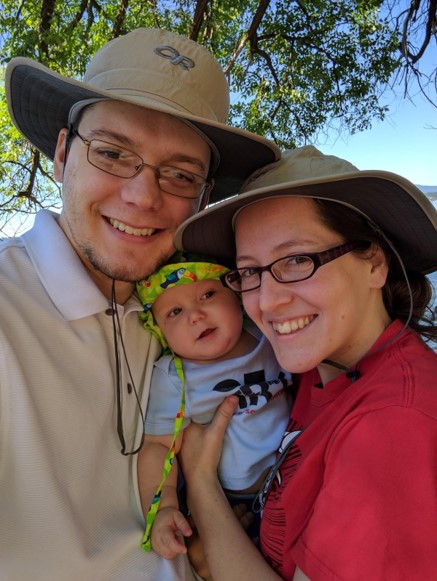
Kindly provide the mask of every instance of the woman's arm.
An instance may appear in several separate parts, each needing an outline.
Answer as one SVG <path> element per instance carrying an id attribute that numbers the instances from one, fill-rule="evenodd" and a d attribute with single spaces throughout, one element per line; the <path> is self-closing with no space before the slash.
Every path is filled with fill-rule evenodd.
<path id="1" fill-rule="evenodd" d="M 182 467 L 187 486 L 187 501 L 203 543 L 206 557 L 212 578 L 216 580 L 237 581 L 246 578 L 256 581 L 280 580 L 279 576 L 271 569 L 239 523 L 224 494 L 217 477 L 217 467 L 219 462 L 224 434 L 238 402 L 237 398 L 230 396 L 220 405 L 211 424 L 204 426 L 192 423 L 184 432 L 184 441 L 180 455 Z"/>

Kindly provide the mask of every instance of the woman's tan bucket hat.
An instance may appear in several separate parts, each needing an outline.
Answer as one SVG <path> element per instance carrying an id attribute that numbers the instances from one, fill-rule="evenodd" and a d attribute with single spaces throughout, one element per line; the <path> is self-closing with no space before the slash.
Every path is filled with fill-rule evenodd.
<path id="1" fill-rule="evenodd" d="M 18 130 L 39 150 L 53 160 L 59 130 L 67 126 L 70 109 L 78 102 L 104 98 L 124 101 L 176 116 L 191 125 L 214 145 L 219 155 L 219 167 L 215 174 L 215 184 L 210 201 L 216 201 L 237 192 L 245 178 L 257 168 L 278 159 L 281 153 L 273 143 L 261 137 L 226 124 L 229 110 L 229 87 L 219 64 L 208 50 L 187 38 L 159 29 L 139 28 L 107 43 L 92 58 L 82 81 L 66 78 L 35 61 L 21 57 L 13 58 L 8 64 L 6 74 L 6 90 L 9 113 Z"/>
<path id="2" fill-rule="evenodd" d="M 235 259 L 235 249 L 233 225 L 236 215 L 244 207 L 270 197 L 299 196 L 334 201 L 349 207 L 365 216 L 372 224 L 382 230 L 395 246 L 407 267 L 411 270 L 426 273 L 437 270 L 437 211 L 428 198 L 413 184 L 399 175 L 382 171 L 360 171 L 350 163 L 337 157 L 325 155 L 311 145 L 285 152 L 281 160 L 257 171 L 248 179 L 239 195 L 216 205 L 189 219 L 180 226 L 175 235 L 176 246 L 189 252 L 200 252 L 224 260 Z"/>

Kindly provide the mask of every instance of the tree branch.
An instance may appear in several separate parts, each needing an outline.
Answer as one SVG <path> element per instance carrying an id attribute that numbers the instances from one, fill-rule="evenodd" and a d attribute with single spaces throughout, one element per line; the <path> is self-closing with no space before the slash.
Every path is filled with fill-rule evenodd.
<path id="1" fill-rule="evenodd" d="M 41 11 L 41 16 L 39 29 L 40 37 L 40 44 L 39 42 L 40 53 L 44 54 L 47 59 L 49 58 L 49 49 L 48 44 L 46 39 L 47 35 L 50 30 L 51 22 L 55 8 L 56 0 L 43 0 Z"/>
<path id="2" fill-rule="evenodd" d="M 40 152 L 36 149 L 32 147 L 32 167 L 31 165 L 29 180 L 26 189 L 23 191 L 19 192 L 19 195 L 25 197 L 29 200 L 37 204 L 38 200 L 33 196 L 33 190 L 37 174 L 40 167 Z"/>
<path id="3" fill-rule="evenodd" d="M 129 0 L 121 0 L 120 7 L 115 19 L 114 23 L 113 32 L 113 38 L 119 37 L 122 31 L 122 28 L 125 22 L 127 9 L 129 4 Z"/>
<path id="4" fill-rule="evenodd" d="M 224 71 L 226 76 L 228 76 L 236 61 L 247 43 L 249 41 L 252 52 L 258 52 L 257 45 L 257 39 L 256 32 L 270 4 L 270 0 L 261 0 L 246 34 L 243 35 L 236 50 L 231 57 L 229 63 Z"/>
<path id="5" fill-rule="evenodd" d="M 197 42 L 199 35 L 201 26 L 205 16 L 208 6 L 209 0 L 198 0 L 194 13 L 193 22 L 189 36 L 190 39 Z"/>
<path id="6" fill-rule="evenodd" d="M 423 55 L 428 46 L 432 36 L 436 28 L 436 22 L 437 0 L 429 0 L 429 5 L 426 13 L 425 32 L 425 36 L 421 46 L 415 55 L 408 48 L 408 38 L 409 34 L 408 30 L 412 22 L 416 20 L 418 11 L 422 0 L 413 0 L 404 22 L 401 46 L 401 52 L 411 64 L 415 64 Z"/>
<path id="7" fill-rule="evenodd" d="M 78 10 L 76 14 L 68 26 L 69 31 L 73 31 L 79 23 L 82 18 L 88 4 L 88 0 L 82 0 Z"/>

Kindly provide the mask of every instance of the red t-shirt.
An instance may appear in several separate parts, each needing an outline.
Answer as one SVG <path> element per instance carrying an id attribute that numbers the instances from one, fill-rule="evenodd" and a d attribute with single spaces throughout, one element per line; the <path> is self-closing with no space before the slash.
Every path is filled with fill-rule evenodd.
<path id="1" fill-rule="evenodd" d="M 353 383 L 344 373 L 321 388 L 319 374 L 314 370 L 303 375 L 287 431 L 303 430 L 289 450 L 270 491 L 263 514 L 261 529 L 261 548 L 268 561 L 285 580 L 292 580 L 296 565 L 312 580 L 380 580 L 389 581 L 437 579 L 437 354 L 427 348 L 410 330 L 379 351 L 364 358 L 358 366 L 360 378 Z M 396 320 L 379 338 L 373 349 L 385 343 L 403 328 Z"/>

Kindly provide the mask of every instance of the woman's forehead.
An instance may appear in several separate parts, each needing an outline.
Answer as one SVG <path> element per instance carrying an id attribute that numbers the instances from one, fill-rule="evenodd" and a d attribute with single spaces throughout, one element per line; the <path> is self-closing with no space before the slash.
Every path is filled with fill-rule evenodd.
<path id="1" fill-rule="evenodd" d="M 316 218 L 318 217 L 316 205 L 312 198 L 296 196 L 284 196 L 280 197 L 273 197 L 254 201 L 240 209 L 236 214 L 234 218 L 235 229 L 242 216 L 249 216 L 256 219 L 260 219 L 261 224 L 267 219 L 280 221 L 286 218 L 294 218 L 298 212 L 303 210 Z"/>
<path id="2" fill-rule="evenodd" d="M 263 200 L 258 203 L 245 207 L 237 217 L 235 223 L 236 258 L 240 260 L 260 257 L 264 260 L 275 258 L 277 254 L 284 254 L 302 251 L 318 251 L 327 244 L 336 240 L 335 233 L 324 224 L 313 200 L 309 198 L 295 197 L 286 197 Z"/>

